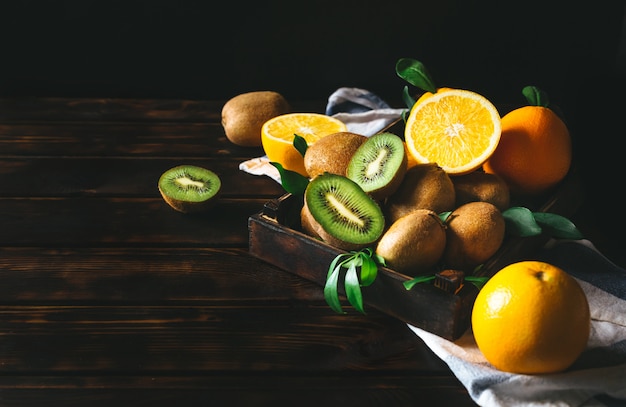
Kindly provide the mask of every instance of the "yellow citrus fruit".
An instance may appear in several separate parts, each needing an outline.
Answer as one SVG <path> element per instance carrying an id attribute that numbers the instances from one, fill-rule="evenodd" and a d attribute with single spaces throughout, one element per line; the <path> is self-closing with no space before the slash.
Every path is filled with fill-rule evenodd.
<path id="1" fill-rule="evenodd" d="M 478 347 L 488 362 L 501 371 L 523 374 L 536 374 L 553 373 L 565 370 L 578 358 L 587 345 L 590 332 L 590 311 L 586 296 L 579 283 L 562 269 L 551 264 L 538 261 L 521 261 L 506 266 L 489 279 L 478 294 L 473 307 L 471 316 L 473 333 Z"/>
<path id="2" fill-rule="evenodd" d="M 512 192 L 520 194 L 536 194 L 546 191 L 564 178 L 569 171 L 572 159 L 572 145 L 569 131 L 566 125 L 556 113 L 547 107 L 530 105 L 512 110 L 501 118 L 502 132 L 499 145 L 483 166 L 485 172 L 492 173 L 499 175 L 507 182 Z"/>
<path id="3" fill-rule="evenodd" d="M 280 163 L 284 168 L 307 176 L 303 157 L 293 144 L 295 135 L 304 138 L 309 146 L 325 136 L 334 133 L 348 131 L 345 123 L 331 116 L 317 113 L 288 113 L 271 118 L 263 124 L 261 131 L 261 140 L 264 151 L 270 161 Z"/>
<path id="4" fill-rule="evenodd" d="M 458 89 L 442 88 L 434 94 L 425 94 L 412 106 L 405 128 L 405 141 L 411 156 L 419 163 L 436 163 L 450 175 L 459 175 L 471 172 L 480 167 L 494 151 L 500 139 L 501 127 L 501 118 L 495 106 L 483 96 L 472 91 Z"/>

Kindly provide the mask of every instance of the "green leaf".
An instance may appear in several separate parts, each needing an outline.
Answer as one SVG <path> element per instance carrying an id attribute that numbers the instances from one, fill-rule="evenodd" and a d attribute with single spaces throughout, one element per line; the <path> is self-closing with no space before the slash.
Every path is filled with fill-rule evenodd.
<path id="1" fill-rule="evenodd" d="M 572 239 L 582 239 L 583 235 L 570 220 L 563 216 L 557 214 L 546 212 L 531 212 L 528 208 L 520 207 L 510 207 L 502 213 L 505 220 L 507 233 L 521 237 L 526 237 L 538 235 L 542 233 L 546 233 L 555 238 Z"/>
<path id="2" fill-rule="evenodd" d="M 359 251 L 354 251 L 337 255 L 330 264 L 324 289 L 324 295 L 327 303 L 333 310 L 339 313 L 343 313 L 340 303 L 338 293 L 338 283 L 340 271 L 343 267 L 347 269 L 346 275 L 344 279 L 344 286 L 347 298 L 351 305 L 360 312 L 364 313 L 363 302 L 361 287 L 370 285 L 376 280 L 378 269 L 378 264 L 384 264 L 384 259 L 376 254 L 372 248 L 366 248 Z M 360 267 L 360 279 L 357 271 Z"/>
<path id="3" fill-rule="evenodd" d="M 528 102 L 529 105 L 533 106 L 537 106 L 548 107 L 549 105 L 549 99 L 548 94 L 539 88 L 535 86 L 527 86 L 522 89 L 522 92 Z"/>
<path id="4" fill-rule="evenodd" d="M 377 276 L 378 267 L 374 259 L 370 256 L 365 254 L 360 254 L 361 262 L 361 269 L 360 278 L 362 286 L 368 286 L 372 284 L 375 280 Z"/>
<path id="5" fill-rule="evenodd" d="M 333 268 L 331 264 L 324 288 L 324 297 L 327 303 L 333 311 L 340 314 L 345 313 L 342 309 L 339 298 L 338 289 L 338 280 L 340 269 L 340 264 Z"/>
<path id="6" fill-rule="evenodd" d="M 489 279 L 489 277 L 483 276 L 485 277 L 471 276 L 465 276 L 464 280 L 471 283 L 476 286 L 479 290 L 484 286 Z"/>
<path id="7" fill-rule="evenodd" d="M 583 235 L 569 219 L 557 214 L 541 212 L 534 212 L 533 214 L 536 222 L 542 227 L 544 231 L 548 233 L 554 238 L 573 239 L 577 240 L 583 238 Z"/>
<path id="8" fill-rule="evenodd" d="M 528 208 L 522 207 L 511 207 L 502 212 L 506 225 L 506 230 L 509 234 L 521 237 L 535 236 L 542 233 L 542 228 L 537 223 L 532 212 Z"/>
<path id="9" fill-rule="evenodd" d="M 401 115 L 404 122 L 405 124 L 407 121 L 408 117 L 410 113 L 410 110 L 406 109 L 404 110 L 403 110 Z"/>
<path id="10" fill-rule="evenodd" d="M 396 64 L 396 72 L 398 76 L 413 85 L 427 92 L 436 93 L 437 89 L 429 73 L 424 64 L 417 60 L 409 58 L 400 58 Z"/>
<path id="11" fill-rule="evenodd" d="M 277 168 L 281 177 L 281 183 L 284 190 L 295 195 L 303 195 L 309 182 L 309 179 L 297 172 L 285 169 L 280 163 L 276 162 L 270 162 L 273 166 Z"/>
<path id="12" fill-rule="evenodd" d="M 375 254 L 374 252 L 373 257 L 375 261 L 378 265 L 386 266 L 386 261 L 383 257 L 376 253 Z"/>
<path id="13" fill-rule="evenodd" d="M 357 267 L 353 261 L 348 268 L 345 277 L 345 290 L 347 298 L 350 304 L 358 311 L 365 314 L 363 306 L 363 302 L 362 295 L 356 269 Z"/>
<path id="14" fill-rule="evenodd" d="M 304 138 L 296 134 L 294 134 L 294 138 L 293 143 L 294 148 L 300 153 L 303 158 L 308 148 L 308 144 Z"/>
<path id="15" fill-rule="evenodd" d="M 409 90 L 408 86 L 404 86 L 402 96 L 402 98 L 405 104 L 409 110 L 412 108 L 416 101 L 412 96 L 409 91 Z"/>
<path id="16" fill-rule="evenodd" d="M 449 217 L 451 215 L 452 211 L 445 211 L 447 212 L 443 212 L 438 215 L 440 219 L 443 223 L 445 223 Z"/>
<path id="17" fill-rule="evenodd" d="M 427 276 L 419 276 L 412 279 L 404 282 L 403 284 L 405 288 L 407 291 L 412 289 L 416 284 L 421 283 L 427 282 L 431 281 L 435 279 L 435 275 L 431 275 Z"/>

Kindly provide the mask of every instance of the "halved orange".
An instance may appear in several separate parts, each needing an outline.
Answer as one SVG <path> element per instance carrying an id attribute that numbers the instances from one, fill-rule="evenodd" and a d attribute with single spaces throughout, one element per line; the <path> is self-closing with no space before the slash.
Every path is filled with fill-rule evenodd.
<path id="1" fill-rule="evenodd" d="M 491 155 L 499 143 L 501 132 L 501 118 L 495 106 L 485 97 L 473 91 L 447 88 L 420 99 L 411 109 L 405 128 L 405 141 L 409 153 L 417 163 L 436 163 L 450 175 L 461 175 L 477 170 Z"/>
<path id="2" fill-rule="evenodd" d="M 347 131 L 347 127 L 345 123 L 333 117 L 321 113 L 290 113 L 277 116 L 265 122 L 262 127 L 261 134 L 262 145 L 266 155 L 270 161 L 280 163 L 284 168 L 307 176 L 302 155 L 293 145 L 295 135 L 304 138 L 309 146 L 328 134 Z"/>

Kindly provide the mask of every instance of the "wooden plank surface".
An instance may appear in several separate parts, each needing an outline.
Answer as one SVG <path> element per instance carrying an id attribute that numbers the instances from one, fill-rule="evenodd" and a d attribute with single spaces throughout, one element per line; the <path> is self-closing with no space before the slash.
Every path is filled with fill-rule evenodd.
<path id="1" fill-rule="evenodd" d="M 326 304 L 320 286 L 254 257 L 249 252 L 248 218 L 285 191 L 273 180 L 240 172 L 239 163 L 262 154 L 261 148 L 238 147 L 227 141 L 220 123 L 221 101 L 0 98 L 0 365 L 0 405 L 96 406 L 120 403 L 127 405 L 316 405 L 340 402 L 344 405 L 475 405 L 449 369 L 400 321 L 371 308 L 365 316 L 349 309 L 346 315 L 335 314 Z M 172 210 L 161 198 L 157 188 L 158 176 L 167 169 L 178 164 L 195 164 L 214 170 L 222 178 L 223 192 L 212 212 L 189 216 Z M 322 111 L 326 101 L 303 101 L 294 111 Z"/>

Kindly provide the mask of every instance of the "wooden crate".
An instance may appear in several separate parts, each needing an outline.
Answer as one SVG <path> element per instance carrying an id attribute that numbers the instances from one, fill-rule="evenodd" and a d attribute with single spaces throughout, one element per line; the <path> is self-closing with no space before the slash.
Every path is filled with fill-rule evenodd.
<path id="1" fill-rule="evenodd" d="M 406 290 L 403 283 L 414 278 L 381 266 L 374 284 L 362 288 L 363 298 L 366 307 L 373 307 L 389 315 L 450 340 L 459 338 L 469 328 L 471 311 L 478 290 L 473 284 L 465 282 L 458 290 L 447 290 L 430 283 L 418 283 L 410 290 Z M 248 221 L 249 235 L 249 253 L 282 269 L 300 276 L 324 287 L 329 266 L 335 257 L 345 252 L 308 235 L 302 231 L 300 223 L 300 210 L 303 204 L 302 197 L 286 194 L 266 203 L 260 212 L 251 216 Z M 556 213 L 567 217 L 572 216 L 581 204 L 582 198 L 579 177 L 574 166 L 567 177 L 552 190 L 542 195 L 520 201 L 512 197 L 512 205 L 523 206 L 535 211 Z M 529 238 L 519 238 L 507 235 L 499 251 L 484 264 L 478 275 L 490 277 L 507 264 L 528 258 L 533 252 L 547 242 L 549 236 L 542 235 Z M 401 135 L 403 127 L 403 120 L 398 120 L 384 130 Z M 340 293 L 345 295 L 339 283 Z"/>
<path id="2" fill-rule="evenodd" d="M 459 338 L 469 327 L 471 311 L 478 289 L 472 284 L 466 282 L 455 293 L 430 283 L 418 283 L 410 290 L 406 290 L 403 283 L 414 278 L 387 268 L 380 268 L 375 283 L 362 289 L 366 312 L 368 307 L 373 307 L 389 315 L 450 340 Z M 260 212 L 249 217 L 249 252 L 256 257 L 320 285 L 320 289 L 324 287 L 330 263 L 338 255 L 346 252 L 329 245 L 304 233 L 301 228 L 299 215 L 302 204 L 302 197 L 286 194 L 266 203 Z M 534 200 L 544 202 L 540 206 L 533 202 L 518 203 L 535 211 L 550 212 L 568 217 L 575 213 L 581 202 L 580 188 L 575 175 L 571 173 L 552 193 Z M 550 238 L 546 234 L 528 238 L 520 238 L 507 235 L 500 250 L 481 268 L 480 275 L 490 276 L 507 264 L 527 258 Z"/>

